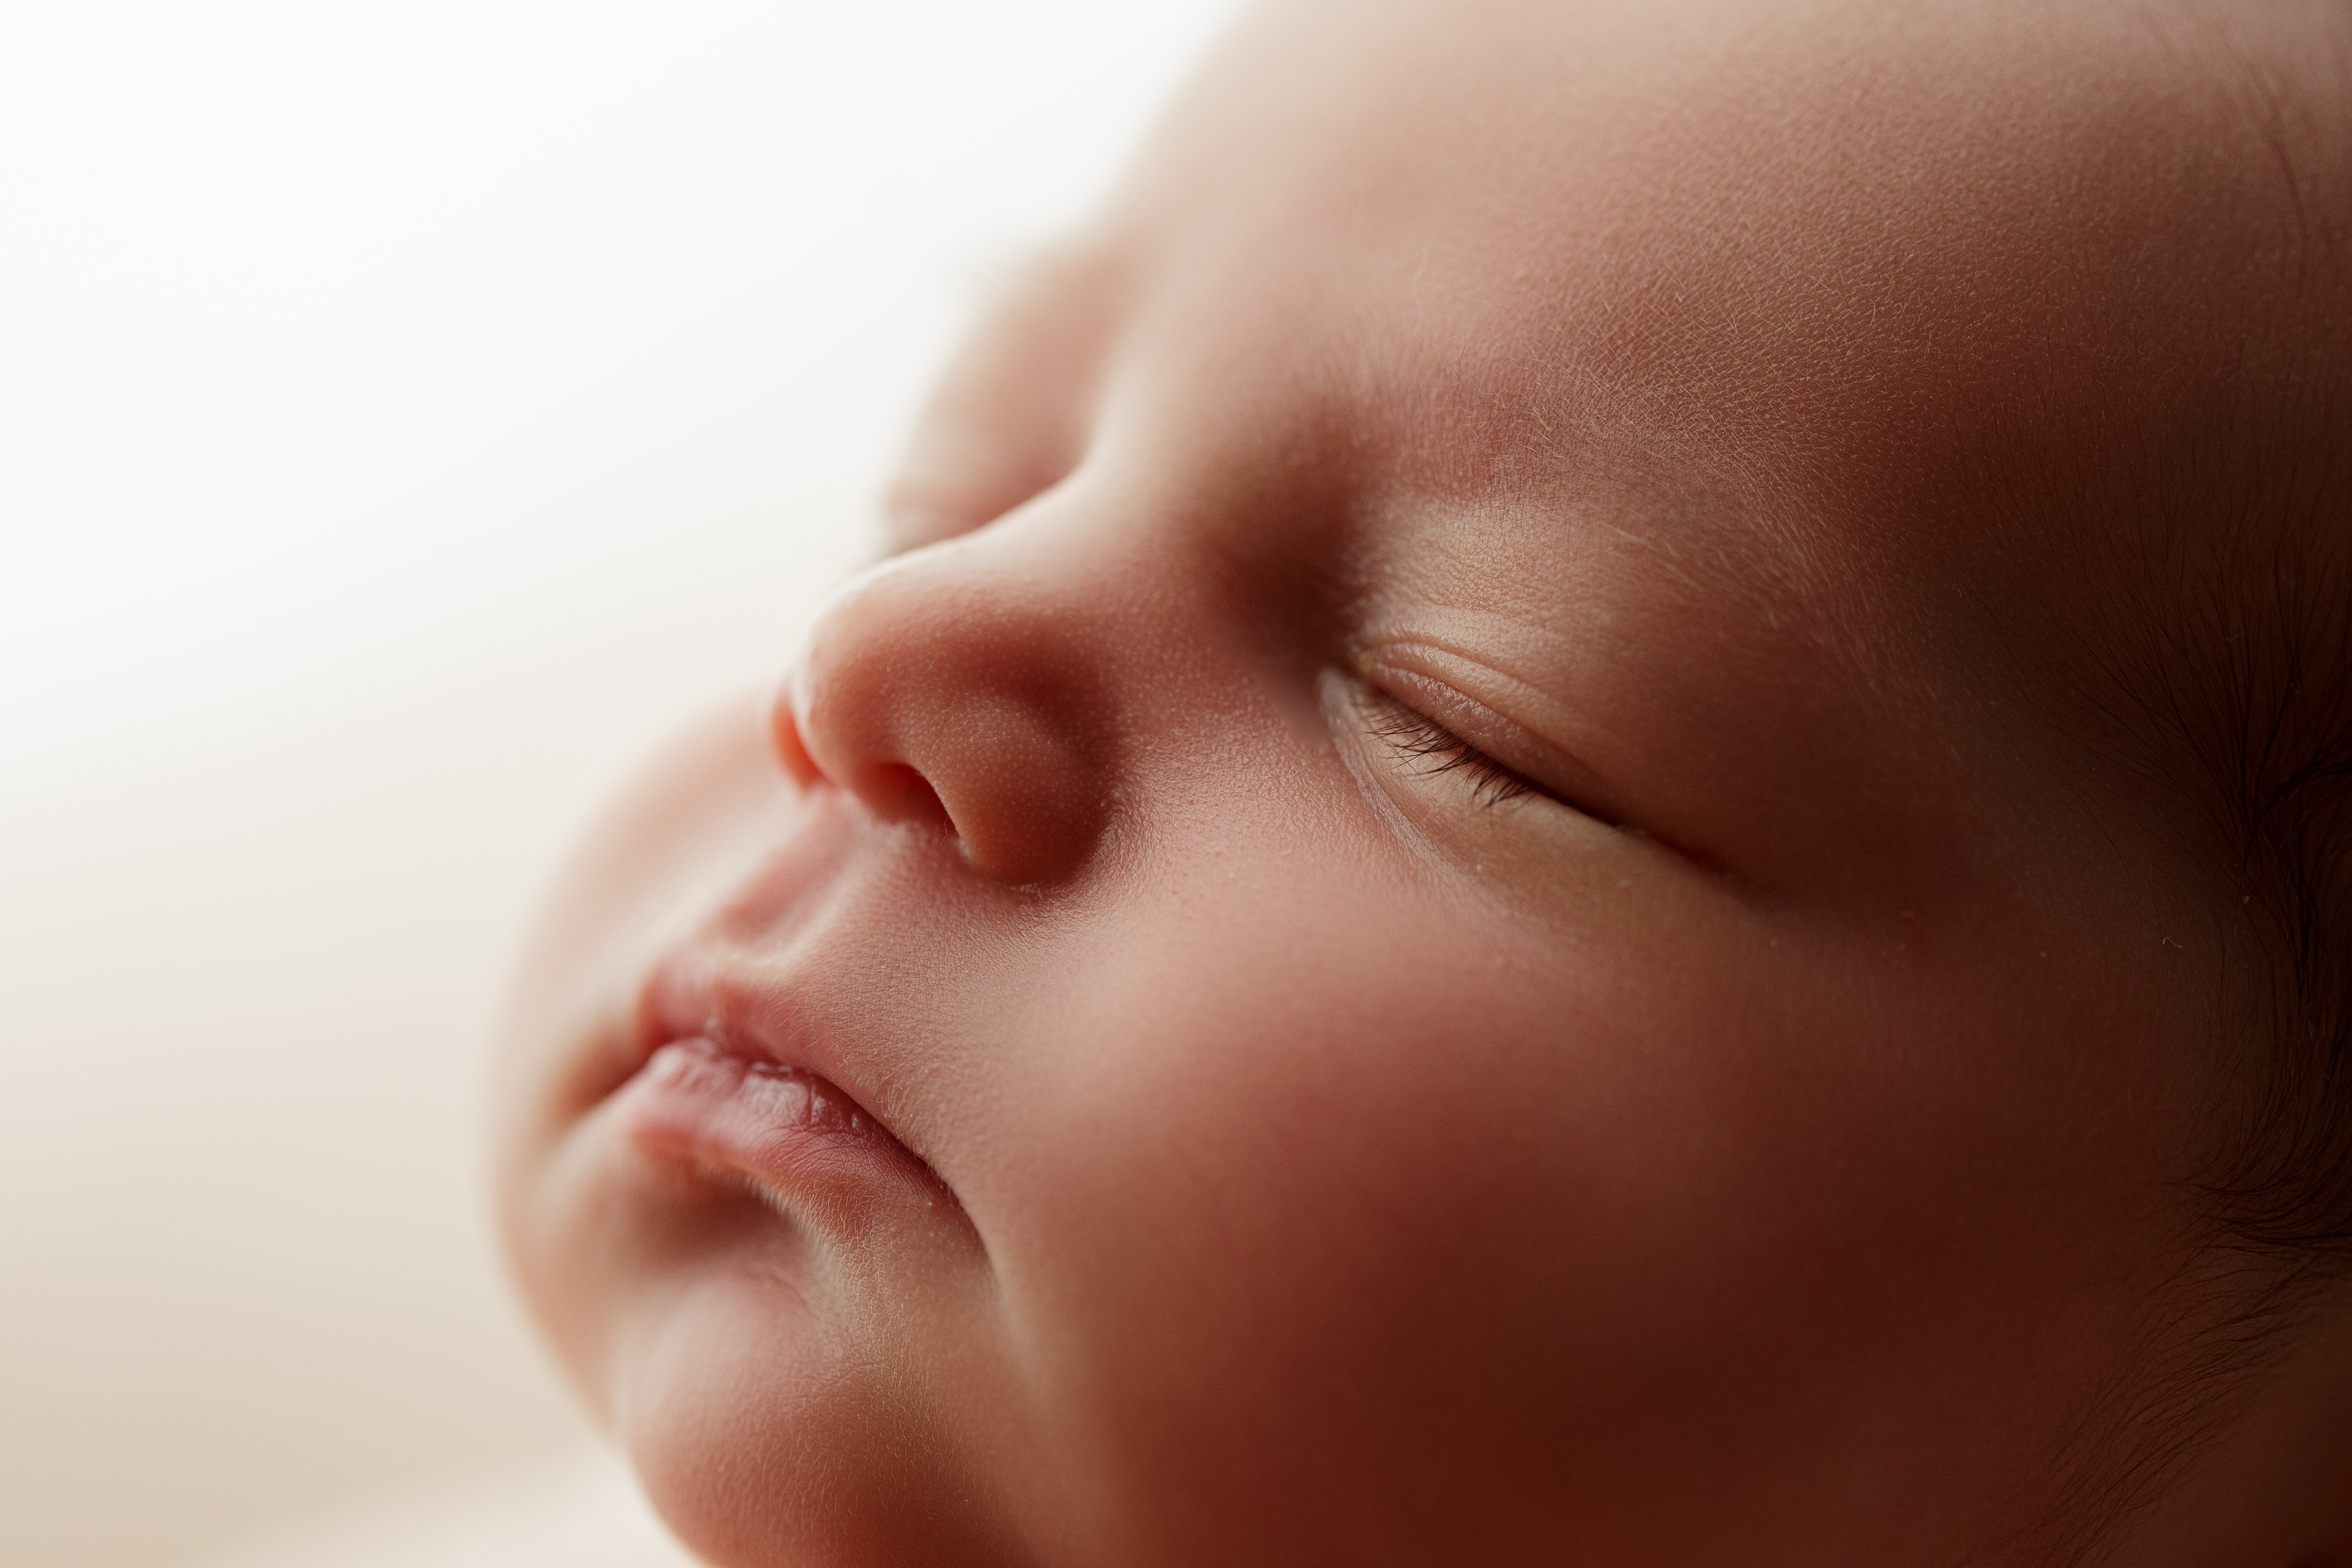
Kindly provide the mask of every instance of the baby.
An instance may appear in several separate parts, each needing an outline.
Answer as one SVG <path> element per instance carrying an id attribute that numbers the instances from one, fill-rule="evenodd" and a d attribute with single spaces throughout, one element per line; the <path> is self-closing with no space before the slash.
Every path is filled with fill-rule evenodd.
<path id="1" fill-rule="evenodd" d="M 1099 217 L 1011 293 L 946 376 L 890 496 L 896 552 L 830 603 L 770 709 L 716 720 L 654 764 L 560 889 L 517 995 L 504 1091 L 503 1212 L 525 1288 L 559 1351 L 685 1541 L 723 1565 L 1829 1565 L 2352 1563 L 2352 988 L 2344 923 L 2352 891 L 2352 14 L 2336 1 L 1280 0 L 1225 45 Z"/>

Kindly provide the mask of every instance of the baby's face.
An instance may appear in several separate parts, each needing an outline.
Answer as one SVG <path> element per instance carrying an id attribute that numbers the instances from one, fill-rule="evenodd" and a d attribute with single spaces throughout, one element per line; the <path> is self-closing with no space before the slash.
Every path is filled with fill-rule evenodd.
<path id="1" fill-rule="evenodd" d="M 2113 278 L 2200 201 L 2226 231 L 2229 181 L 2199 174 L 2151 33 L 1951 6 L 1936 14 L 1319 3 L 1264 16 L 1217 60 L 1097 226 L 1019 288 L 949 376 L 895 495 L 903 551 L 844 590 L 808 639 L 777 710 L 681 742 L 582 858 L 525 977 L 510 1049 L 506 1209 L 524 1279 L 562 1352 L 686 1538 L 719 1563 L 1933 1563 L 2006 1543 L 2032 1556 L 2139 1450 L 2210 1092 L 2212 925 L 2156 807 L 2079 744 L 2080 628 L 2107 593 L 2054 515 L 2103 481 L 2075 456 L 2119 430 L 2160 451 L 2170 385 L 2208 363 L 2194 256 L 2125 291 Z"/>

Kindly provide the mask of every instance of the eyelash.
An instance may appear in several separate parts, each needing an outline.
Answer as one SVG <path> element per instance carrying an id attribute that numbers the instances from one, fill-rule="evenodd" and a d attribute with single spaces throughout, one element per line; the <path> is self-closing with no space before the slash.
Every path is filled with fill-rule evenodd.
<path id="1" fill-rule="evenodd" d="M 1370 725 L 1375 733 L 1410 758 L 1423 764 L 1412 771 L 1423 777 L 1459 772 L 1466 774 L 1475 802 L 1490 807 L 1540 792 L 1538 786 L 1437 722 L 1391 698 L 1380 697 Z"/>

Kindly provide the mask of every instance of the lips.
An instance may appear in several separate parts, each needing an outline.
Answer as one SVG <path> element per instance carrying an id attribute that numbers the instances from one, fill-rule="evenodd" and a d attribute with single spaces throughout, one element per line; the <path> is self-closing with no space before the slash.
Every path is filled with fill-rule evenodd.
<path id="1" fill-rule="evenodd" d="M 912 1183 L 939 1194 L 944 1185 L 859 1100 L 818 1068 L 832 1058 L 821 1033 L 790 1019 L 788 998 L 768 987 L 728 983 L 719 965 L 691 951 L 661 966 L 647 985 L 641 1016 L 647 1056 L 614 1098 L 623 1123 L 640 1149 L 659 1158 L 748 1179 L 789 1206 L 797 1199 L 838 1199 L 875 1184 Z"/>

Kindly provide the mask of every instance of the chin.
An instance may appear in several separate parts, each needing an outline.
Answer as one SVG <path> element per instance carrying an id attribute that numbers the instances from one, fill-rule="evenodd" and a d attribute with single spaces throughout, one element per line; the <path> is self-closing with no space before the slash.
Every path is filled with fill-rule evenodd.
<path id="1" fill-rule="evenodd" d="M 968 1465 L 958 1461 L 916 1375 L 823 1321 L 771 1279 L 730 1270 L 683 1283 L 648 1310 L 649 1321 L 620 1344 L 612 1402 L 616 1435 L 656 1509 L 688 1548 L 718 1568 L 902 1568 L 911 1564 L 995 1565 L 1028 1561 Z"/>

